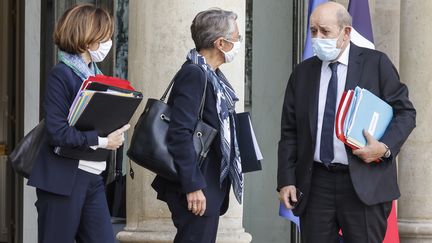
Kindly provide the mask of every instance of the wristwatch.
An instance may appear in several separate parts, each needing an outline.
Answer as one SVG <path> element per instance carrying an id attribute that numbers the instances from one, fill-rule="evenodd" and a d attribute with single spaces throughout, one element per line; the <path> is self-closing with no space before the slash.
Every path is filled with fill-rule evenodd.
<path id="1" fill-rule="evenodd" d="M 391 156 L 391 151 L 387 145 L 383 143 L 386 149 L 386 150 L 383 156 L 382 157 L 382 158 L 387 159 Z"/>

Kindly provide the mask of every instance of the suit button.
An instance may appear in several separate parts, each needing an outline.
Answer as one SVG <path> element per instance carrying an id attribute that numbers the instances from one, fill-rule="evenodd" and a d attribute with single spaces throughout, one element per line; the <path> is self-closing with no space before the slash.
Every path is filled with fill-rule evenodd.
<path id="1" fill-rule="evenodd" d="M 309 171 L 312 172 L 312 167 L 309 167 Z"/>

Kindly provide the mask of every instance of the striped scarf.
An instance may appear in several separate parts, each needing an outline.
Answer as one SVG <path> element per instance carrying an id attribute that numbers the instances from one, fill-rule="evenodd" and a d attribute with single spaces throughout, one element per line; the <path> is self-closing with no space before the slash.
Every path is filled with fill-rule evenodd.
<path id="1" fill-rule="evenodd" d="M 83 81 L 87 79 L 89 76 L 93 76 L 96 74 L 102 74 L 102 73 L 97 66 L 95 62 L 92 62 L 92 68 L 89 67 L 84 61 L 81 55 L 77 54 L 72 54 L 59 50 L 58 53 L 58 58 L 60 62 L 62 62 L 73 70 L 75 74 L 77 74 Z"/>
<path id="2" fill-rule="evenodd" d="M 215 71 L 206 63 L 205 58 L 194 49 L 192 49 L 187 56 L 187 60 L 191 61 L 192 63 L 200 65 L 206 70 L 208 78 L 210 81 L 213 87 L 216 99 L 216 109 L 217 109 L 220 126 L 220 130 L 221 148 L 222 156 L 220 172 L 220 185 L 229 174 L 229 177 L 233 187 L 235 197 L 240 204 L 242 203 L 243 181 L 243 176 L 241 166 L 240 152 L 238 146 L 236 134 L 234 118 L 235 110 L 235 103 L 239 100 L 236 95 L 235 92 L 222 72 L 218 69 Z"/>

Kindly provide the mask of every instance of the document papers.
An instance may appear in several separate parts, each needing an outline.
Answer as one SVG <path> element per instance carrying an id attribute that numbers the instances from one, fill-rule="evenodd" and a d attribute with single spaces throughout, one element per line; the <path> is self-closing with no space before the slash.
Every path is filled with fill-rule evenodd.
<path id="1" fill-rule="evenodd" d="M 344 93 L 341 99 L 336 116 L 336 120 L 335 129 L 337 137 L 347 145 L 355 149 L 364 147 L 367 143 L 365 136 L 364 138 L 363 130 L 365 130 L 378 140 L 382 137 L 393 116 L 393 111 L 392 107 L 375 95 L 366 89 L 357 87 L 353 90 L 349 90 Z"/>
<path id="2" fill-rule="evenodd" d="M 263 156 L 259 147 L 252 124 L 249 112 L 243 112 L 241 113 L 237 113 L 235 121 L 236 123 L 236 130 L 242 166 L 242 172 L 245 173 L 250 172 L 257 171 L 262 169 L 261 162 Z"/>
<path id="3" fill-rule="evenodd" d="M 105 137 L 110 133 L 128 123 L 143 98 L 142 94 L 132 88 L 127 80 L 123 80 L 116 78 L 99 75 L 89 77 L 84 81 L 69 110 L 68 119 L 69 125 L 74 127 L 80 131 L 96 131 L 99 137 Z M 80 148 L 60 147 L 58 146 L 54 148 L 54 152 L 61 156 L 76 159 L 81 159 L 93 161 L 104 161 L 108 158 L 109 151 L 101 148 L 94 150 L 89 148 L 87 149 Z"/>

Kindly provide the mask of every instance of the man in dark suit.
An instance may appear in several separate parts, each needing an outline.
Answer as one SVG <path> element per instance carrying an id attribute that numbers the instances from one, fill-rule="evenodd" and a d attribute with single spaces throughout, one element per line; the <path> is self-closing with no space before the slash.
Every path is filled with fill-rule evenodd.
<path id="1" fill-rule="evenodd" d="M 351 17 L 343 6 L 334 2 L 328 2 L 317 7 L 310 17 L 313 48 L 316 56 L 308 59 L 297 65 L 290 77 L 286 92 L 283 106 L 281 128 L 281 138 L 278 151 L 278 188 L 280 199 L 287 208 L 291 208 L 296 215 L 300 216 L 302 242 L 315 243 L 337 242 L 338 232 L 342 228 L 345 242 L 382 242 L 386 233 L 387 219 L 391 209 L 391 202 L 400 196 L 397 181 L 395 158 L 399 152 L 401 147 L 415 126 L 416 111 L 408 98 L 408 88 L 400 82 L 397 71 L 387 56 L 379 51 L 357 47 L 350 42 Z M 353 89 L 357 86 L 366 89 L 378 96 L 393 107 L 394 114 L 392 120 L 385 133 L 378 141 L 365 131 L 367 145 L 363 148 L 353 151 L 336 138 L 334 130 L 335 111 L 344 90 Z"/>

